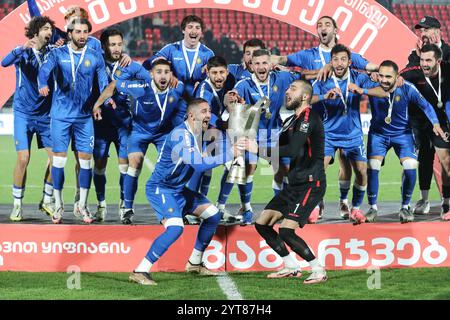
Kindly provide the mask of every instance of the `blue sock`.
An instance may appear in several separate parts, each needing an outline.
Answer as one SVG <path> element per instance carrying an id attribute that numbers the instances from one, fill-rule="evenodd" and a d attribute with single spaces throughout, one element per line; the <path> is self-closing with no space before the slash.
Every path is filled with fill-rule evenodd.
<path id="1" fill-rule="evenodd" d="M 52 178 L 53 182 L 53 188 L 57 190 L 62 190 L 63 188 L 65 178 L 64 173 L 64 168 L 59 168 L 52 166 L 51 171 Z"/>
<path id="2" fill-rule="evenodd" d="M 402 183 L 402 205 L 409 205 L 412 195 L 415 186 L 417 173 L 416 174 L 416 169 L 410 169 L 408 170 L 404 170 L 403 174 Z"/>
<path id="3" fill-rule="evenodd" d="M 353 193 L 352 206 L 355 207 L 359 207 L 362 203 L 364 198 L 365 192 L 367 187 L 365 185 L 364 187 L 360 186 L 355 183 L 353 185 Z"/>
<path id="4" fill-rule="evenodd" d="M 124 200 L 124 183 L 126 175 L 127 174 L 120 173 L 119 186 L 120 184 L 120 199 L 123 200 Z"/>
<path id="5" fill-rule="evenodd" d="M 351 183 L 350 181 L 340 180 L 339 180 L 340 198 L 340 200 L 343 200 L 348 199 L 348 194 L 350 189 Z"/>
<path id="6" fill-rule="evenodd" d="M 208 218 L 203 220 L 199 228 L 196 241 L 195 244 L 195 249 L 196 249 L 200 251 L 205 251 L 209 244 L 216 231 L 216 230 L 221 218 L 221 215 L 217 213 L 212 216 Z"/>
<path id="7" fill-rule="evenodd" d="M 368 168 L 367 170 L 368 178 L 368 184 L 367 193 L 368 201 L 369 205 L 373 205 L 377 204 L 377 200 L 379 187 L 379 170 L 376 170 Z"/>
<path id="8" fill-rule="evenodd" d="M 221 180 L 221 185 L 218 199 L 218 203 L 221 204 L 225 204 L 227 201 L 232 189 L 234 185 L 233 183 L 227 183 L 226 181 L 229 171 L 225 169 Z"/>
<path id="9" fill-rule="evenodd" d="M 91 184 L 92 174 L 92 169 L 86 169 L 80 168 L 79 176 L 79 180 L 80 188 L 89 189 Z"/>
<path id="10" fill-rule="evenodd" d="M 151 263 L 155 263 L 168 249 L 181 235 L 183 232 L 183 227 L 179 226 L 169 226 L 161 235 L 157 237 L 151 246 L 146 256 L 146 257 Z"/>
<path id="11" fill-rule="evenodd" d="M 94 183 L 96 191 L 97 199 L 99 202 L 105 200 L 105 192 L 106 182 L 106 178 L 105 174 L 98 174 L 94 173 L 93 178 Z"/>
<path id="12" fill-rule="evenodd" d="M 248 182 L 244 185 L 238 185 L 239 190 L 240 194 L 241 203 L 250 203 L 251 201 L 252 192 L 253 188 L 253 181 L 249 182 Z"/>
<path id="13" fill-rule="evenodd" d="M 205 196 L 207 196 L 208 193 L 211 180 L 212 176 L 211 178 L 212 171 L 207 171 L 203 176 L 201 182 L 200 193 Z"/>
<path id="14" fill-rule="evenodd" d="M 140 172 L 136 169 L 129 167 L 126 175 L 124 181 L 124 198 L 125 208 L 128 209 L 132 209 L 136 192 L 138 187 L 138 182 L 139 174 Z"/>

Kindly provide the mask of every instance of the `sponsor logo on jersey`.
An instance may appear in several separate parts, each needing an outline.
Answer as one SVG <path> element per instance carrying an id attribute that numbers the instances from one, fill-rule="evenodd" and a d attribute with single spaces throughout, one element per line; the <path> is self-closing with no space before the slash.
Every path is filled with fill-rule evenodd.
<path id="1" fill-rule="evenodd" d="M 309 127 L 309 123 L 307 122 L 302 122 L 300 126 L 300 127 L 299 131 L 302 132 L 306 133 L 308 131 Z"/>

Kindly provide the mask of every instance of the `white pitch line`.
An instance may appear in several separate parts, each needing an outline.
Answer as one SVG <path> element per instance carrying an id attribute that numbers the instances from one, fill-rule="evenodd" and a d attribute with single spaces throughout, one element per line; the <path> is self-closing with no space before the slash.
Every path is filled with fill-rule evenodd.
<path id="1" fill-rule="evenodd" d="M 227 272 L 224 272 L 219 274 L 216 279 L 221 289 L 226 296 L 228 300 L 244 300 L 236 285 Z"/>

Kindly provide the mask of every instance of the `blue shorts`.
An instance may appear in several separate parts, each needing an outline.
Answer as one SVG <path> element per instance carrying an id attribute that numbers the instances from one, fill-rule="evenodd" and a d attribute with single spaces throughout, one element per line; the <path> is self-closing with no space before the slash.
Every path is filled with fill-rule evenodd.
<path id="1" fill-rule="evenodd" d="M 38 148 L 52 148 L 52 143 L 50 127 L 50 116 L 46 119 L 30 119 L 14 114 L 14 135 L 15 145 L 16 151 L 29 150 L 31 147 L 32 138 L 35 133 L 37 137 L 37 142 Z"/>
<path id="2" fill-rule="evenodd" d="M 181 192 L 168 189 L 163 189 L 153 184 L 147 184 L 146 193 L 147 198 L 156 213 L 157 219 L 160 221 L 164 219 L 175 218 L 181 218 L 187 214 L 193 213 L 198 206 L 212 203 L 203 195 L 184 187 Z"/>
<path id="3" fill-rule="evenodd" d="M 101 129 L 95 125 L 95 137 L 94 148 L 93 153 L 94 159 L 104 159 L 109 157 L 109 149 L 112 142 L 114 144 L 119 158 L 124 159 L 128 158 L 127 146 L 129 133 L 129 128 L 117 128 L 113 127 L 106 133 L 103 128 Z"/>
<path id="4" fill-rule="evenodd" d="M 368 141 L 368 157 L 380 156 L 385 157 L 390 148 L 393 147 L 395 152 L 399 159 L 408 157 L 409 158 L 417 159 L 417 155 L 415 152 L 415 146 L 414 139 L 412 134 L 404 134 L 399 136 L 393 137 L 385 136 L 374 133 L 369 132 Z"/>
<path id="5" fill-rule="evenodd" d="M 153 135 L 135 130 L 132 130 L 128 138 L 127 148 L 128 150 L 128 154 L 136 152 L 141 152 L 145 154 L 147 150 L 150 143 L 153 143 L 156 147 L 158 154 L 159 154 L 163 144 L 168 134 L 161 134 Z"/>
<path id="6" fill-rule="evenodd" d="M 366 150 L 364 144 L 363 137 L 358 137 L 344 142 L 337 140 L 325 139 L 325 156 L 329 156 L 334 159 L 337 149 L 341 149 L 345 157 L 351 160 L 363 162 L 367 162 Z"/>
<path id="7" fill-rule="evenodd" d="M 73 139 L 72 147 L 75 151 L 91 154 L 93 153 L 94 141 L 94 130 L 92 117 L 84 119 L 79 119 L 73 122 L 54 119 L 51 120 L 51 132 L 53 143 L 53 152 L 57 153 L 60 152 L 67 152 L 70 140 Z"/>

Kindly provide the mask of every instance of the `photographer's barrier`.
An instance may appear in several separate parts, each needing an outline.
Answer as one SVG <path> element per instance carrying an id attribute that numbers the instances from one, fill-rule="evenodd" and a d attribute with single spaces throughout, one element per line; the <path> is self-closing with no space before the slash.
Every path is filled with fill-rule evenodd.
<path id="1" fill-rule="evenodd" d="M 162 226 L 106 226 L 4 224 L 0 226 L 0 271 L 61 272 L 65 272 L 69 266 L 78 266 L 82 272 L 129 272 L 136 267 L 145 255 L 154 239 L 164 230 Z M 339 224 L 309 225 L 297 231 L 328 269 L 366 269 L 370 267 L 388 268 L 423 267 L 450 267 L 450 231 L 449 224 L 444 222 L 417 222 L 408 224 L 392 223 L 379 223 L 354 226 L 348 223 Z M 282 267 L 282 261 L 258 234 L 253 226 L 220 226 L 204 257 L 207 267 L 222 271 L 268 271 Z M 198 226 L 186 226 L 183 234 L 177 241 L 153 267 L 151 271 L 183 272 L 185 265 L 194 245 Z M 304 269 L 309 265 L 296 256 Z"/>

